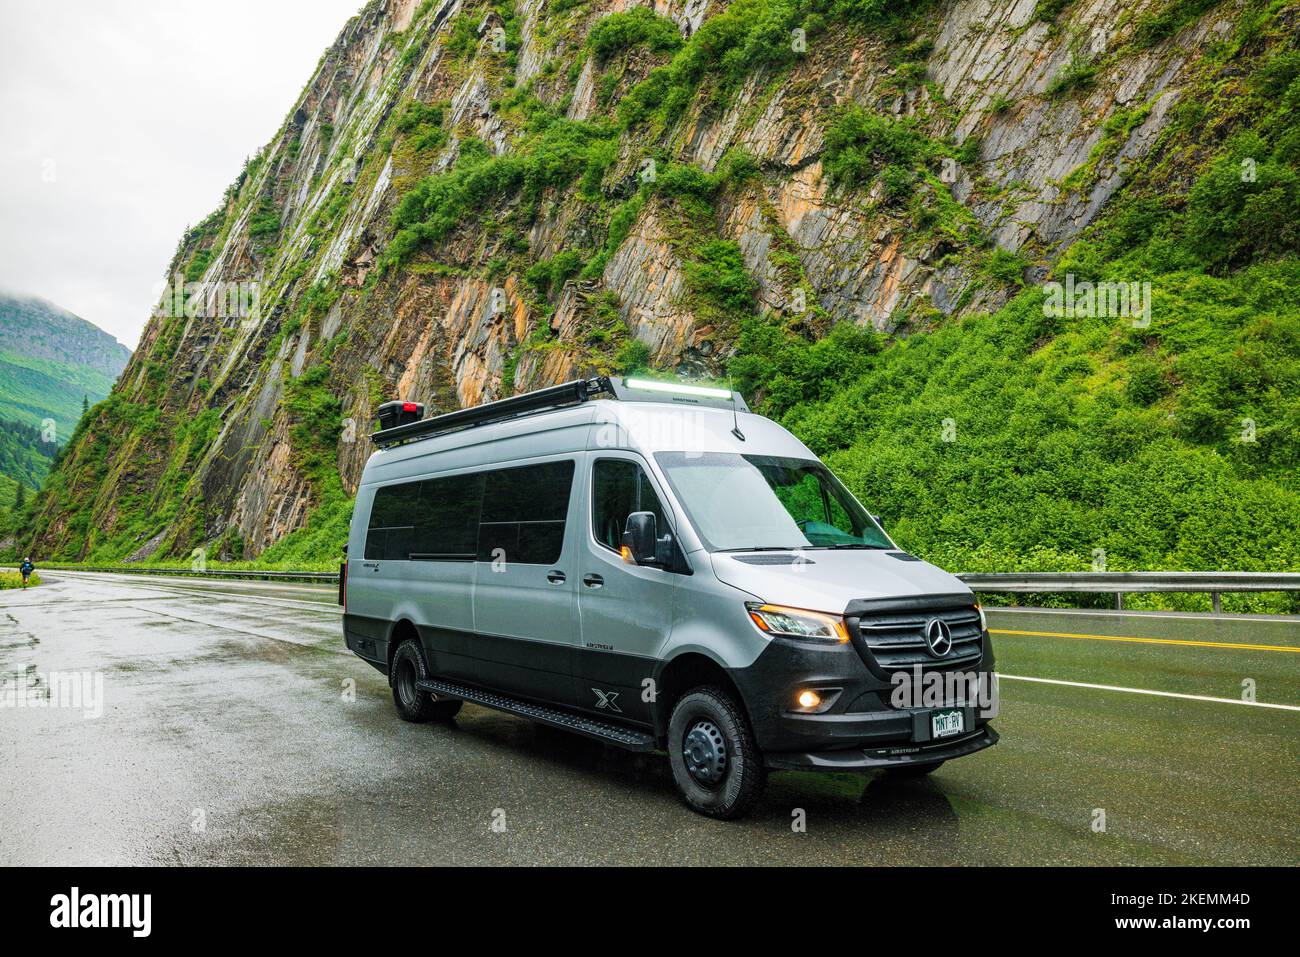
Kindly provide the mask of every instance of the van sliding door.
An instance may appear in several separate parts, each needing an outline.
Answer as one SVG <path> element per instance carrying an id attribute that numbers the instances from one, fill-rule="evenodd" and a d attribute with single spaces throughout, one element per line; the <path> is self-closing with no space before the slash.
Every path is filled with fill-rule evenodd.
<path id="1" fill-rule="evenodd" d="M 572 701 L 571 665 L 578 632 L 576 605 L 577 566 L 567 530 L 575 486 L 575 463 L 571 458 L 485 472 L 474 586 L 474 649 L 477 683 L 527 698 L 564 704 Z"/>

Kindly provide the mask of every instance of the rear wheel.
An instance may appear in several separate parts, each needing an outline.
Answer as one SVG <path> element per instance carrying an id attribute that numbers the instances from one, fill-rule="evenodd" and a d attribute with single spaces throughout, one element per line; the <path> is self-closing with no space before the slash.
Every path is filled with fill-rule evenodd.
<path id="1" fill-rule="evenodd" d="M 732 819 L 744 815 L 761 796 L 766 777 L 763 761 L 744 713 L 729 693 L 713 686 L 694 688 L 681 697 L 673 708 L 668 731 L 668 750 L 675 784 L 687 805 L 701 814 L 720 819 Z"/>
<path id="2" fill-rule="evenodd" d="M 457 699 L 437 700 L 428 692 L 419 689 L 416 683 L 428 677 L 428 670 L 418 641 L 408 638 L 394 653 L 391 669 L 391 681 L 393 698 L 399 717 L 408 722 L 426 722 L 432 720 L 450 720 L 460 711 L 463 702 Z"/>

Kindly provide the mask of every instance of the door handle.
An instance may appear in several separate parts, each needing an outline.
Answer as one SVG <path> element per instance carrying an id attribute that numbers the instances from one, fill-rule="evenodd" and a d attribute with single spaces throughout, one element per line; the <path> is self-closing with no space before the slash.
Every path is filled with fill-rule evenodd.
<path id="1" fill-rule="evenodd" d="M 547 580 L 553 584 L 560 584 L 566 582 L 566 576 L 564 572 L 559 570 L 552 570 L 547 575 Z"/>
<path id="2" fill-rule="evenodd" d="M 583 577 L 583 584 L 588 587 L 595 588 L 603 587 L 604 581 L 603 577 L 597 574 L 588 574 Z"/>

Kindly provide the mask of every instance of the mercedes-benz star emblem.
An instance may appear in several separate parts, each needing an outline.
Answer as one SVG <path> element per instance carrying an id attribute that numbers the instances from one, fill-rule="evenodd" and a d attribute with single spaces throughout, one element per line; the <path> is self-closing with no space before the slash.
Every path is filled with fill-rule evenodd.
<path id="1" fill-rule="evenodd" d="M 926 642 L 932 654 L 936 657 L 945 657 L 952 648 L 952 640 L 951 629 L 947 622 L 941 619 L 935 618 L 928 622 L 925 629 Z"/>

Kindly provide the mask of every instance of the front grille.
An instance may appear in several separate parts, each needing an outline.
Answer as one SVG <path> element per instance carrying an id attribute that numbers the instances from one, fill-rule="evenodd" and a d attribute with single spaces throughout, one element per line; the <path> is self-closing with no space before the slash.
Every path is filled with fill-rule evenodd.
<path id="1" fill-rule="evenodd" d="M 886 672 L 909 671 L 918 665 L 924 670 L 946 670 L 971 666 L 981 661 L 982 641 L 978 612 L 968 600 L 962 605 L 942 607 L 889 607 L 893 602 L 878 608 L 863 607 L 860 614 L 850 618 L 850 624 L 856 633 L 858 650 Z M 937 656 L 932 653 L 926 639 L 926 627 L 936 618 L 945 622 L 951 631 L 952 646 L 946 655 Z"/>

